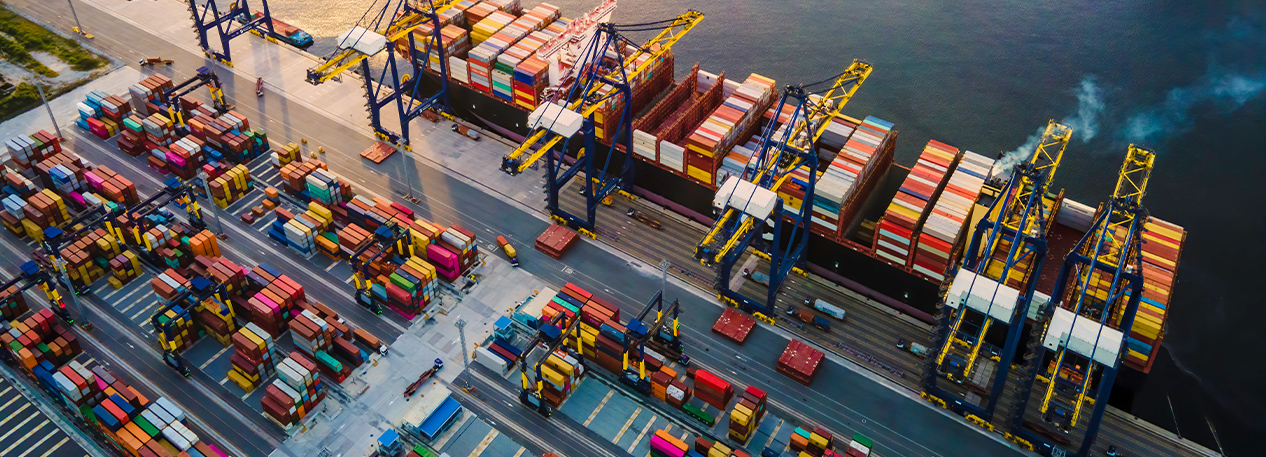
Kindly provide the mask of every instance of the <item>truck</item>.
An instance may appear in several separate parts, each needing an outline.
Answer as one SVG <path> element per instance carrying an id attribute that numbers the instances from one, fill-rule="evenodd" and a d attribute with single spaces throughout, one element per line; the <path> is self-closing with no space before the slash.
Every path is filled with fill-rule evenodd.
<path id="1" fill-rule="evenodd" d="M 818 310 L 839 320 L 843 321 L 846 315 L 845 310 L 830 304 L 820 299 L 815 299 L 813 303 L 813 307 Z"/>
<path id="2" fill-rule="evenodd" d="M 769 281 L 770 279 L 768 275 L 760 272 L 750 272 L 745 269 L 743 275 L 754 281 L 767 287 L 769 286 Z"/>
<path id="3" fill-rule="evenodd" d="M 807 310 L 799 310 L 795 315 L 803 322 L 812 325 L 825 332 L 830 332 L 830 321 L 827 320 Z"/>

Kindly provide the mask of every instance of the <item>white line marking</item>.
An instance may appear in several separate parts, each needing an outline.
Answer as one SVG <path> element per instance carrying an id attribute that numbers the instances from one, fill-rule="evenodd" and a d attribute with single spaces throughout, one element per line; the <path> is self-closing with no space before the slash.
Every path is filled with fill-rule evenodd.
<path id="1" fill-rule="evenodd" d="M 205 369 L 213 361 L 218 358 L 227 351 L 230 347 L 225 347 L 216 353 L 213 357 L 209 359 L 198 368 L 201 370 Z"/>

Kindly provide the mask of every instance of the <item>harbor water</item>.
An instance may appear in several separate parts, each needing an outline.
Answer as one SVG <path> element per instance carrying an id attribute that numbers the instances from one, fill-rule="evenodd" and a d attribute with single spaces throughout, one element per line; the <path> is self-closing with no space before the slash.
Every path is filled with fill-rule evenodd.
<path id="1" fill-rule="evenodd" d="M 1068 198 L 1094 205 L 1109 197 L 1129 143 L 1149 146 L 1158 153 L 1145 204 L 1153 215 L 1185 227 L 1189 232 L 1162 351 L 1150 375 L 1112 393 L 1111 403 L 1145 420 L 1230 455 L 1261 455 L 1253 434 L 1266 432 L 1266 401 L 1259 391 L 1266 378 L 1257 348 L 1266 346 L 1266 334 L 1256 325 L 1266 320 L 1266 311 L 1256 287 L 1263 269 L 1266 202 L 1259 197 L 1266 156 L 1259 155 L 1266 133 L 1266 6 L 1263 2 L 1137 2 L 1118 0 L 1004 3 L 985 1 L 708 0 L 704 1 L 625 0 L 617 10 L 615 21 L 630 23 L 670 18 L 692 7 L 708 17 L 675 47 L 679 74 L 700 61 L 702 70 L 742 76 L 755 72 L 775 79 L 780 85 L 821 81 L 842 71 L 854 57 L 869 61 L 876 70 L 844 112 L 856 116 L 873 115 L 894 123 L 900 134 L 895 161 L 910 166 L 930 138 L 990 156 L 1022 147 L 1051 118 L 1075 128 L 1053 187 L 1066 189 Z M 316 44 L 308 50 L 321 57 L 333 50 L 335 38 L 362 18 L 371 0 L 272 0 L 272 14 L 313 34 Z M 553 0 L 566 17 L 576 17 L 599 3 L 595 0 Z"/>

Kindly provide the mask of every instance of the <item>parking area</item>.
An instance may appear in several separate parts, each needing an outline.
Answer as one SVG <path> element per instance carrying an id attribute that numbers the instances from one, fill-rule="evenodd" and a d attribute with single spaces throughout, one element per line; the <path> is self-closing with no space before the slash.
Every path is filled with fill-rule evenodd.
<path id="1" fill-rule="evenodd" d="M 0 455 L 8 457 L 79 457 L 88 455 L 84 449 L 44 414 L 31 399 L 26 397 L 20 387 L 15 385 L 4 377 L 0 377 Z M 95 360 L 83 354 L 76 358 L 88 368 L 95 364 Z"/>

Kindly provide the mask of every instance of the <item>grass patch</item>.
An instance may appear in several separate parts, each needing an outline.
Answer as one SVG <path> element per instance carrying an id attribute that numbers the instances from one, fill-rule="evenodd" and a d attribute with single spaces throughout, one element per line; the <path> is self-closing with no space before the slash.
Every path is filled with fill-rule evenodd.
<path id="1" fill-rule="evenodd" d="M 37 88 L 33 85 L 25 83 L 21 83 L 8 95 L 0 99 L 0 121 L 4 121 L 39 105 L 41 101 Z"/>
<path id="2" fill-rule="evenodd" d="M 38 64 L 29 53 L 33 51 L 47 52 L 55 56 L 77 71 L 88 71 L 108 65 L 108 60 L 95 55 L 82 47 L 75 41 L 61 36 L 17 14 L 4 5 L 0 10 L 0 31 L 12 39 L 0 44 L 0 50 L 7 56 L 15 55 L 12 51 L 14 44 L 21 51 L 13 62 L 26 66 L 27 64 L 20 60 L 22 55 Z M 27 66 L 30 70 L 40 72 L 35 68 Z M 51 72 L 41 64 L 40 66 Z"/>
<path id="3" fill-rule="evenodd" d="M 25 49 L 22 46 L 6 36 L 0 35 L 0 57 L 10 62 L 21 66 L 43 76 L 52 78 L 58 76 L 57 72 L 49 68 L 37 60 Z"/>

